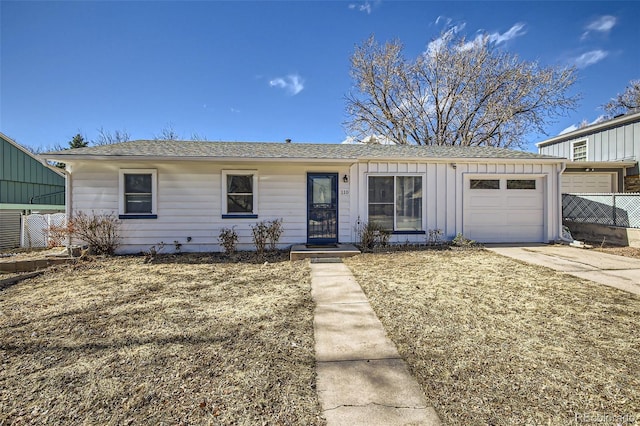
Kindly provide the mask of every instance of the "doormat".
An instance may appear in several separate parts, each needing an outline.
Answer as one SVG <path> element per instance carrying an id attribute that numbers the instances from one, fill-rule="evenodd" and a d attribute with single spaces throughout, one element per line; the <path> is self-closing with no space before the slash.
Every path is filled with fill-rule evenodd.
<path id="1" fill-rule="evenodd" d="M 338 248 L 338 245 L 336 244 L 306 244 L 306 248 L 315 249 L 323 249 L 334 248 Z"/>

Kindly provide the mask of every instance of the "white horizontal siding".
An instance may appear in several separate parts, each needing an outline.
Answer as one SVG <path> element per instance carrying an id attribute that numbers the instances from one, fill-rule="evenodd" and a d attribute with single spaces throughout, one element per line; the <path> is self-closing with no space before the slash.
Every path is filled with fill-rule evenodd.
<path id="1" fill-rule="evenodd" d="M 74 164 L 72 170 L 73 211 L 118 213 L 118 168 L 156 168 L 158 178 L 158 219 L 122 220 L 123 252 L 138 252 L 163 242 L 167 245 L 164 251 L 173 251 L 175 240 L 182 245 L 182 251 L 220 251 L 218 236 L 222 228 L 234 227 L 239 236 L 239 250 L 253 250 L 251 227 L 258 221 L 282 218 L 284 232 L 280 241 L 280 247 L 306 242 L 307 224 L 306 213 L 307 191 L 306 177 L 308 172 L 338 173 L 339 205 L 339 242 L 353 242 L 356 238 L 354 229 L 357 223 L 367 222 L 367 175 L 376 173 L 397 174 L 417 174 L 423 176 L 423 231 L 441 229 L 449 240 L 463 230 L 463 208 L 464 174 L 505 174 L 546 176 L 545 200 L 546 234 L 551 241 L 559 236 L 559 200 L 557 175 L 558 165 L 527 162 L 495 161 L 490 163 L 402 162 L 375 162 L 352 164 L 319 165 L 311 164 L 223 164 L 203 162 L 122 163 L 116 164 L 103 161 Z M 222 170 L 258 170 L 258 219 L 222 219 Z M 394 242 L 424 242 L 427 235 L 393 235 Z M 343 181 L 343 175 L 348 175 L 348 182 Z"/>
<path id="2" fill-rule="evenodd" d="M 280 240 L 281 247 L 306 242 L 306 172 L 339 173 L 339 190 L 349 186 L 342 181 L 342 176 L 349 173 L 349 167 L 344 165 L 287 164 L 283 165 L 194 163 L 184 162 L 147 164 L 143 163 L 122 163 L 117 165 L 104 161 L 75 164 L 72 170 L 73 211 L 112 213 L 118 215 L 118 174 L 120 168 L 153 168 L 157 170 L 158 181 L 157 196 L 157 219 L 122 219 L 122 252 L 139 252 L 162 242 L 166 243 L 165 251 L 174 251 L 174 241 L 181 243 L 183 251 L 220 251 L 218 236 L 222 228 L 234 227 L 239 236 L 239 250 L 253 250 L 251 226 L 262 220 L 283 219 L 283 234 Z M 258 170 L 258 219 L 222 219 L 222 170 Z M 339 241 L 351 241 L 350 206 L 349 194 L 339 197 Z"/>

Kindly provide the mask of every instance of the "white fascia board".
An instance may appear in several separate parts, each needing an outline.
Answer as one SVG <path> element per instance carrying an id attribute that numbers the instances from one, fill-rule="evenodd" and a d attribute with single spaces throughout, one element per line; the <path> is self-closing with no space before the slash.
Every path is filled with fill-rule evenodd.
<path id="1" fill-rule="evenodd" d="M 258 163 L 280 163 L 284 162 L 307 163 L 343 163 L 352 164 L 358 162 L 364 163 L 377 162 L 402 162 L 431 163 L 498 163 L 521 164 L 535 163 L 554 164 L 562 162 L 566 160 L 560 157 L 554 158 L 509 158 L 491 157 L 483 158 L 449 157 L 442 158 L 438 157 L 373 157 L 351 158 L 271 158 L 249 157 L 207 157 L 159 156 L 121 156 L 67 155 L 49 155 L 43 157 L 49 160 L 71 163 L 75 161 L 134 161 L 143 162 L 147 161 L 158 162 L 185 161 L 239 163 L 237 162 Z"/>
<path id="2" fill-rule="evenodd" d="M 525 159 L 492 157 L 484 158 L 477 158 L 457 157 L 445 158 L 413 157 L 399 158 L 366 158 L 358 159 L 359 162 L 367 163 L 378 162 L 395 162 L 430 163 L 454 163 L 463 164 L 467 163 L 471 164 L 480 163 L 495 163 L 518 164 L 558 164 L 566 161 L 566 159 L 560 157 L 552 158 L 530 158 Z"/>
<path id="3" fill-rule="evenodd" d="M 627 161 L 572 161 L 567 161 L 567 168 L 575 169 L 576 168 L 622 168 L 634 167 L 636 164 L 635 160 L 631 162 Z"/>

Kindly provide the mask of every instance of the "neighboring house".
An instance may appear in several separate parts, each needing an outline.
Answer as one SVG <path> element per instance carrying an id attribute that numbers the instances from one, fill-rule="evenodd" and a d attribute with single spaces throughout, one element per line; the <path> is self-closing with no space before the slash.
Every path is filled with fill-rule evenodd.
<path id="1" fill-rule="evenodd" d="M 35 211 L 44 212 L 65 211 L 65 177 L 62 171 L 45 165 L 34 155 L 13 140 L 0 133 L 0 249 L 20 247 L 21 215 Z"/>
<path id="2" fill-rule="evenodd" d="M 235 228 L 240 238 L 239 249 L 252 249 L 251 225 L 263 220 L 283 219 L 282 247 L 300 243 L 317 244 L 357 242 L 357 228 L 368 221 L 376 221 L 392 232 L 394 242 L 425 242 L 429 230 L 441 230 L 449 240 L 459 233 L 481 242 L 546 242 L 558 239 L 561 233 L 561 199 L 558 182 L 565 160 L 532 153 L 485 147 L 422 146 L 162 141 L 133 141 L 119 144 L 83 148 L 44 154 L 45 158 L 64 162 L 68 167 L 68 214 L 76 212 L 116 214 L 122 221 L 122 252 L 141 252 L 163 241 L 170 250 L 177 243 L 183 251 L 221 251 L 218 237 L 222 228 Z"/>
<path id="3" fill-rule="evenodd" d="M 619 116 L 607 121 L 592 125 L 536 143 L 540 154 L 568 158 L 566 171 L 562 176 L 562 193 L 600 193 L 623 192 L 640 192 L 640 175 L 638 165 L 640 158 L 640 113 Z"/>

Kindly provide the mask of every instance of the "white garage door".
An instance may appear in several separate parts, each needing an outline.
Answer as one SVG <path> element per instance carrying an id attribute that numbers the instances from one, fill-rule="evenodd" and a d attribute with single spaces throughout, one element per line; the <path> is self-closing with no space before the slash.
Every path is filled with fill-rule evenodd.
<path id="1" fill-rule="evenodd" d="M 490 176 L 474 177 L 465 179 L 463 214 L 463 233 L 465 237 L 481 242 L 545 242 L 544 187 L 542 178 L 512 177 Z"/>
<path id="2" fill-rule="evenodd" d="M 609 173 L 563 173 L 561 176 L 561 193 L 607 193 L 614 192 L 613 181 L 614 174 Z"/>

